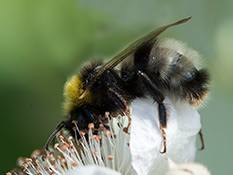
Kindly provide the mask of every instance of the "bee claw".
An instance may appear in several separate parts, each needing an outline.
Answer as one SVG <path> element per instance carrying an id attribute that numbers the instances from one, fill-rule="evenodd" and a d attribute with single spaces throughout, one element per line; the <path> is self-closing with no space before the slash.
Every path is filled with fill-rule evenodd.
<path id="1" fill-rule="evenodd" d="M 160 151 L 161 155 L 162 154 L 166 153 L 166 146 L 167 148 L 166 139 L 166 134 L 164 130 L 164 129 L 161 128 L 162 135 L 163 141 L 163 147 L 164 147 L 163 151 Z"/>

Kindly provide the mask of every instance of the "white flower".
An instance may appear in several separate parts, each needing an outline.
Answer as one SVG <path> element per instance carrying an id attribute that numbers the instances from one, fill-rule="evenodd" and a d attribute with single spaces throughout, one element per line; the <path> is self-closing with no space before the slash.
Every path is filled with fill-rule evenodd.
<path id="1" fill-rule="evenodd" d="M 93 135 L 94 128 L 90 123 L 89 132 L 81 132 L 76 127 L 76 132 L 80 132 L 82 137 L 82 140 L 72 139 L 71 137 L 59 136 L 59 143 L 54 145 L 56 150 L 53 154 L 49 154 L 45 157 L 34 155 L 32 159 L 26 159 L 22 166 L 24 167 L 24 172 L 33 175 L 41 174 L 42 175 L 54 174 L 63 175 L 110 175 L 154 175 L 165 175 L 168 170 L 168 167 L 166 158 L 169 157 L 177 162 L 193 161 L 195 157 L 196 147 L 196 136 L 201 128 L 200 117 L 197 111 L 184 102 L 179 102 L 166 98 L 165 103 L 168 113 L 168 125 L 165 131 L 167 136 L 167 152 L 161 155 L 160 150 L 163 149 L 161 132 L 159 128 L 158 117 L 157 104 L 150 99 L 138 99 L 134 101 L 132 108 L 132 121 L 130 130 L 130 134 L 124 132 L 124 127 L 128 126 L 128 118 L 125 116 L 112 117 L 108 116 L 108 122 L 104 124 L 110 127 L 100 126 L 98 135 Z M 86 140 L 85 134 L 88 134 L 88 140 Z M 20 170 L 14 174 L 20 174 Z M 59 153 L 59 156 L 54 156 Z"/>
<path id="2" fill-rule="evenodd" d="M 168 159 L 169 168 L 169 172 L 165 175 L 210 175 L 210 173 L 207 168 L 200 164 L 190 162 L 178 164 L 176 164 L 170 159 Z"/>
<path id="3" fill-rule="evenodd" d="M 122 175 L 122 174 L 116 171 L 106 167 L 102 167 L 94 165 L 86 165 L 88 166 L 77 167 L 76 166 L 73 170 L 69 171 L 69 175 Z"/>
<path id="4" fill-rule="evenodd" d="M 132 164 L 137 173 L 141 175 L 155 174 L 158 175 L 164 175 L 168 168 L 167 165 L 166 157 L 170 157 L 177 162 L 192 161 L 195 159 L 196 147 L 196 136 L 200 130 L 201 126 L 200 120 L 200 116 L 196 109 L 193 108 L 189 105 L 183 102 L 179 102 L 172 99 L 166 98 L 165 103 L 168 113 L 168 120 L 167 129 L 165 130 L 167 137 L 167 151 L 164 155 L 159 152 L 163 148 L 161 144 L 162 140 L 161 132 L 159 128 L 159 124 L 157 108 L 157 104 L 151 99 L 139 99 L 134 102 L 132 112 L 132 121 L 131 128 L 130 147 L 132 158 Z"/>

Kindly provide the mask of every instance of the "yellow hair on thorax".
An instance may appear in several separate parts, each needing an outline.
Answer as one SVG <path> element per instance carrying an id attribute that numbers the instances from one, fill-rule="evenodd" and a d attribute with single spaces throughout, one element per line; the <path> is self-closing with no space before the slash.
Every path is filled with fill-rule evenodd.
<path id="1" fill-rule="evenodd" d="M 64 89 L 64 94 L 65 98 L 64 107 L 65 113 L 68 114 L 76 107 L 79 107 L 83 105 L 87 104 L 91 102 L 91 96 L 90 91 L 85 90 L 83 89 L 84 85 L 79 76 L 80 75 L 75 75 L 71 77 L 71 79 L 66 82 Z"/>

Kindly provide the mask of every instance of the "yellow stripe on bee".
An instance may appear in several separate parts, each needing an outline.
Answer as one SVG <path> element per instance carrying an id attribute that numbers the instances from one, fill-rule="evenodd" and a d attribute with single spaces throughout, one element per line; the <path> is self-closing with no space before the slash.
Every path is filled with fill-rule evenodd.
<path id="1" fill-rule="evenodd" d="M 70 80 L 69 79 L 65 85 L 64 92 L 65 99 L 64 106 L 64 108 L 66 113 L 68 113 L 76 107 L 79 107 L 86 104 L 91 103 L 91 93 L 88 91 L 84 91 L 83 87 L 85 86 L 78 75 L 73 75 Z"/>

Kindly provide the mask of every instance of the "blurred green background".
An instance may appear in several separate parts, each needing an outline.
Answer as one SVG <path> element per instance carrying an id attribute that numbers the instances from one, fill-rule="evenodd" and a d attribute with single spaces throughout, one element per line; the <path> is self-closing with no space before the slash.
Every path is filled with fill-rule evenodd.
<path id="1" fill-rule="evenodd" d="M 232 115 L 233 109 L 233 65 L 233 0 L 227 0 L 197 0 L 193 1 L 189 0 L 166 1 L 162 0 L 147 1 L 133 0 L 75 0 L 0 0 L 0 94 L 1 124 L 0 131 L 1 135 L 0 154 L 0 174 L 5 173 L 16 166 L 16 161 L 19 156 L 28 157 L 34 149 L 42 148 L 49 135 L 60 121 L 64 119 L 61 110 L 61 106 L 63 99 L 63 86 L 67 78 L 74 73 L 86 60 L 101 57 L 109 59 L 137 38 L 159 26 L 167 24 L 188 16 L 194 17 L 187 23 L 170 29 L 164 33 L 162 37 L 172 37 L 187 42 L 193 48 L 203 55 L 203 63 L 210 71 L 212 76 L 211 91 L 210 97 L 204 108 L 200 110 L 202 117 L 203 129 L 206 145 L 206 150 L 197 152 L 197 161 L 207 166 L 213 175 L 233 173 L 233 119 Z"/>

